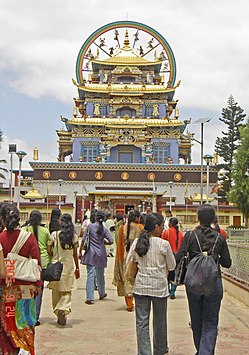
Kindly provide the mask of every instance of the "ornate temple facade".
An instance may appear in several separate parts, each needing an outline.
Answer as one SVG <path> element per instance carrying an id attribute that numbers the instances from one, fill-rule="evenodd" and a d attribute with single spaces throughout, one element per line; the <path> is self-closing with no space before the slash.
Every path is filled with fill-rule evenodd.
<path id="1" fill-rule="evenodd" d="M 58 162 L 41 162 L 37 160 L 30 163 L 33 170 L 34 187 L 44 196 L 44 204 L 50 209 L 57 203 L 63 208 L 72 206 L 75 220 L 82 220 L 82 214 L 95 207 L 114 213 L 126 213 L 133 208 L 143 211 L 154 210 L 162 213 L 171 208 L 185 226 L 192 225 L 196 222 L 196 205 L 200 204 L 201 165 L 191 165 L 191 151 L 193 136 L 187 129 L 189 119 L 181 118 L 178 100 L 175 95 L 180 82 L 176 82 L 176 65 L 173 51 L 164 37 L 152 28 L 140 23 L 128 21 L 121 21 L 105 25 L 90 35 L 80 49 L 76 64 L 76 78 L 72 81 L 78 97 L 73 98 L 72 117 L 60 116 L 64 128 L 57 130 L 59 151 Z M 209 193 L 217 181 L 217 169 L 214 165 L 209 168 L 208 198 L 206 187 L 207 172 L 205 165 L 203 171 L 203 199 L 215 204 L 214 196 Z"/>

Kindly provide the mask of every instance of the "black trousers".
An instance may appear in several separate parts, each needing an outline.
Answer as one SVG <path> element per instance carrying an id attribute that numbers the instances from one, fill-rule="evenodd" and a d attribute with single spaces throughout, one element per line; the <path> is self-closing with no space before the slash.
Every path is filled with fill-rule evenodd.
<path id="1" fill-rule="evenodd" d="M 187 291 L 186 290 L 188 299 L 192 330 L 193 332 L 194 343 L 197 351 L 196 355 L 213 355 L 215 351 L 215 348 L 218 330 L 219 314 L 221 302 L 223 295 L 222 279 L 218 276 L 216 287 L 214 293 L 210 296 L 199 296 L 194 294 Z"/>

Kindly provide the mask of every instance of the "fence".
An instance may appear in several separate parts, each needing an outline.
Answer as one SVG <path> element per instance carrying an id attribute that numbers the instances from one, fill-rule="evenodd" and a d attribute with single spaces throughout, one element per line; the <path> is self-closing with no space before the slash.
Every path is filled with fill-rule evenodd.
<path id="1" fill-rule="evenodd" d="M 248 286 L 249 286 L 249 243 L 245 241 L 245 243 L 231 242 L 229 240 L 228 245 L 232 260 L 232 266 L 228 269 L 223 268 L 222 270 L 225 275 L 232 277 L 238 281 L 243 283 Z"/>

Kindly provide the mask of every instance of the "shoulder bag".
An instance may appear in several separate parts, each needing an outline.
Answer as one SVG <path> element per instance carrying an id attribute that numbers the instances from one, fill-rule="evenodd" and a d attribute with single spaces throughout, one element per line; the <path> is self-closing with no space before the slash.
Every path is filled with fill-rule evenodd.
<path id="1" fill-rule="evenodd" d="M 31 282 L 35 282 L 41 279 L 41 268 L 38 264 L 38 260 L 30 257 L 24 257 L 19 255 L 20 250 L 24 245 L 28 239 L 31 233 L 24 230 L 21 230 L 17 238 L 17 240 L 12 249 L 5 260 L 5 264 L 7 268 L 9 263 L 13 265 L 14 263 L 14 274 L 13 278 L 19 280 L 27 281 Z"/>
<path id="2" fill-rule="evenodd" d="M 57 262 L 53 263 L 48 263 L 47 267 L 43 275 L 44 280 L 47 281 L 60 281 L 62 272 L 63 270 L 63 263 L 58 260 Z M 56 241 L 57 251 L 57 255 L 59 255 L 58 250 L 58 242 L 59 244 L 58 232 L 56 232 Z"/>
<path id="3" fill-rule="evenodd" d="M 84 241 L 82 247 L 83 250 L 88 251 L 90 246 L 90 229 L 88 225 L 86 232 L 86 236 Z"/>
<path id="4" fill-rule="evenodd" d="M 189 261 L 189 250 L 188 252 L 189 246 L 189 239 L 187 243 L 186 249 L 183 256 L 177 266 L 175 270 L 175 281 L 176 285 L 183 285 L 184 283 L 185 278 Z M 190 236 L 189 237 L 190 239 Z"/>

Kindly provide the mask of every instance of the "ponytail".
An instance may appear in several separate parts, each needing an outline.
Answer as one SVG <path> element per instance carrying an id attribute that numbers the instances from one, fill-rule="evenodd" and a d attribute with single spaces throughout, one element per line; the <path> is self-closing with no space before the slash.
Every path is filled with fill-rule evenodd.
<path id="1" fill-rule="evenodd" d="M 30 224 L 33 228 L 33 232 L 37 240 L 38 240 L 38 227 L 41 223 L 42 217 L 40 211 L 36 210 L 35 210 L 30 213 L 29 225 Z"/>

